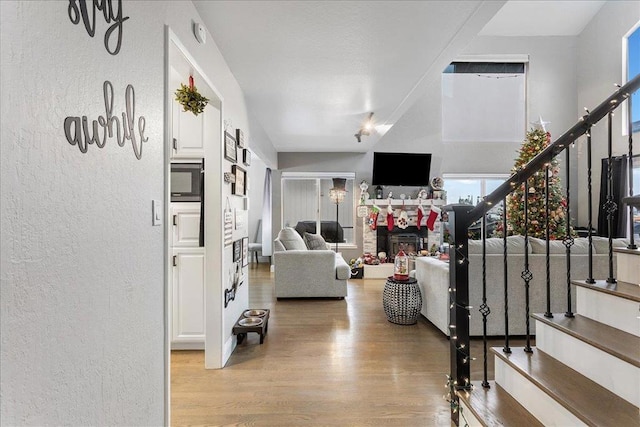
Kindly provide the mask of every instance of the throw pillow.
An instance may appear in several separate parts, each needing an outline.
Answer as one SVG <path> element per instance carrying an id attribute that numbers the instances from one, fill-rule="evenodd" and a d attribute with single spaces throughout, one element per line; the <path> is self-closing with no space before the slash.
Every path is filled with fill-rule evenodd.
<path id="1" fill-rule="evenodd" d="M 608 237 L 596 236 L 592 236 L 592 240 L 594 248 L 594 253 L 599 254 L 608 254 Z M 613 238 L 612 241 L 612 247 L 614 248 L 621 247 L 625 247 L 629 245 L 629 240 L 625 238 Z"/>
<path id="2" fill-rule="evenodd" d="M 285 227 L 278 233 L 278 238 L 286 250 L 307 250 L 307 248 L 304 241 L 298 232 L 294 229 L 289 227 Z"/>
<path id="3" fill-rule="evenodd" d="M 321 235 L 304 232 L 304 242 L 306 243 L 306 247 L 310 250 L 326 250 L 327 248 L 326 242 Z"/>

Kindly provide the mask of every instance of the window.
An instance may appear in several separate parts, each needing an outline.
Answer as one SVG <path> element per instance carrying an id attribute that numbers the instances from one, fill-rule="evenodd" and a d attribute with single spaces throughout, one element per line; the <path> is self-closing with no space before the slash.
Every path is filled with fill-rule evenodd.
<path id="1" fill-rule="evenodd" d="M 625 38 L 626 52 L 626 65 L 625 69 L 626 73 L 626 81 L 629 81 L 640 73 L 640 22 L 637 27 L 630 32 Z M 635 133 L 640 131 L 640 93 L 637 91 L 631 95 L 632 107 L 632 132 Z M 624 103 L 625 110 L 623 112 L 623 125 L 624 135 L 628 134 L 628 116 L 626 110 L 628 104 Z"/>
<path id="2" fill-rule="evenodd" d="M 322 235 L 329 244 L 337 243 L 342 247 L 355 247 L 355 230 L 354 189 L 355 173 L 293 173 L 283 172 L 282 177 L 282 224 L 289 227 L 308 230 Z M 341 178 L 346 179 L 346 192 L 344 200 L 337 204 L 330 199 L 330 190 L 333 186 L 333 178 Z"/>
<path id="3" fill-rule="evenodd" d="M 520 62 L 453 62 L 442 73 L 442 137 L 444 142 L 522 142 L 526 129 L 526 96 L 525 63 L 522 59 L 527 57 L 519 56 Z"/>
<path id="4" fill-rule="evenodd" d="M 511 175 L 505 174 L 493 174 L 489 175 L 485 174 L 480 175 L 474 174 L 443 174 L 444 184 L 444 188 L 446 192 L 447 203 L 452 204 L 459 203 L 463 204 L 476 205 L 486 196 L 499 187 Z M 489 211 L 486 219 L 487 227 L 487 237 L 491 237 L 501 219 L 502 208 L 502 201 Z M 481 238 L 483 233 L 480 220 L 470 226 L 470 238 L 477 239 Z"/>

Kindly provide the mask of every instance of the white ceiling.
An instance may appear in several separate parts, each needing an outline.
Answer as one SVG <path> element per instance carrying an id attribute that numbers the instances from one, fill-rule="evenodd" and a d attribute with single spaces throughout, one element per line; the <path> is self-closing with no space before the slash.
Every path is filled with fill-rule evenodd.
<path id="1" fill-rule="evenodd" d="M 562 31 L 579 32 L 604 3 L 600 1 L 537 2 L 511 1 L 501 11 L 504 1 L 201 1 L 193 2 L 245 94 L 249 110 L 260 123 L 278 152 L 365 152 L 371 149 L 385 132 L 405 113 L 424 91 L 425 87 L 439 80 L 441 71 L 481 30 L 488 34 L 498 34 L 520 14 L 518 7 L 526 7 L 525 19 L 533 16 L 531 3 L 537 4 L 536 13 L 545 8 L 553 8 L 552 14 L 562 13 L 570 8 L 588 10 L 577 18 L 564 18 L 558 23 L 553 19 L 541 18 L 529 31 L 554 32 L 553 28 L 563 27 Z M 354 135 L 372 110 L 378 131 L 358 143 Z M 511 32 L 525 28 L 524 24 L 518 24 Z M 563 3 L 562 8 L 549 3 Z"/>

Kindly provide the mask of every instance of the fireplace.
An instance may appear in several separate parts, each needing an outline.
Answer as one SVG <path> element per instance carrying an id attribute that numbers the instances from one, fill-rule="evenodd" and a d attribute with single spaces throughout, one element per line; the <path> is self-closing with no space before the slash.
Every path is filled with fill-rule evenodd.
<path id="1" fill-rule="evenodd" d="M 419 230 L 414 226 L 410 226 L 405 229 L 401 229 L 396 226 L 391 232 L 385 227 L 381 227 L 377 228 L 377 252 L 385 252 L 391 261 L 399 250 L 402 243 L 403 249 L 407 254 L 415 254 L 423 249 L 427 249 L 427 236 L 428 232 L 425 226 Z"/>

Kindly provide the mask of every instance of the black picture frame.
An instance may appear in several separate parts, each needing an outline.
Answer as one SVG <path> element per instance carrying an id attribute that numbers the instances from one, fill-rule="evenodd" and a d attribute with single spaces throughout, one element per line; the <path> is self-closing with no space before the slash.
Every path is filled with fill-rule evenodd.
<path id="1" fill-rule="evenodd" d="M 242 240 L 237 240 L 233 242 L 233 263 L 237 262 L 241 260 L 242 252 Z"/>
<path id="2" fill-rule="evenodd" d="M 224 151 L 224 158 L 234 163 L 237 162 L 237 150 L 236 141 L 234 137 L 230 133 L 226 132 L 224 134 L 225 138 Z"/>
<path id="3" fill-rule="evenodd" d="M 245 139 L 244 134 L 241 129 L 236 129 L 236 142 L 238 147 L 241 148 L 246 148 Z"/>
<path id="4" fill-rule="evenodd" d="M 251 162 L 251 153 L 247 148 L 243 149 L 243 164 L 247 166 L 250 166 Z"/>
<path id="5" fill-rule="evenodd" d="M 232 172 L 235 177 L 235 181 L 232 185 L 232 194 L 234 195 L 245 196 L 247 187 L 246 184 L 246 170 L 242 168 L 237 165 L 232 165 Z"/>
<path id="6" fill-rule="evenodd" d="M 248 266 L 248 251 L 249 241 L 248 237 L 244 237 L 243 239 L 242 237 L 242 267 L 244 267 Z"/>

